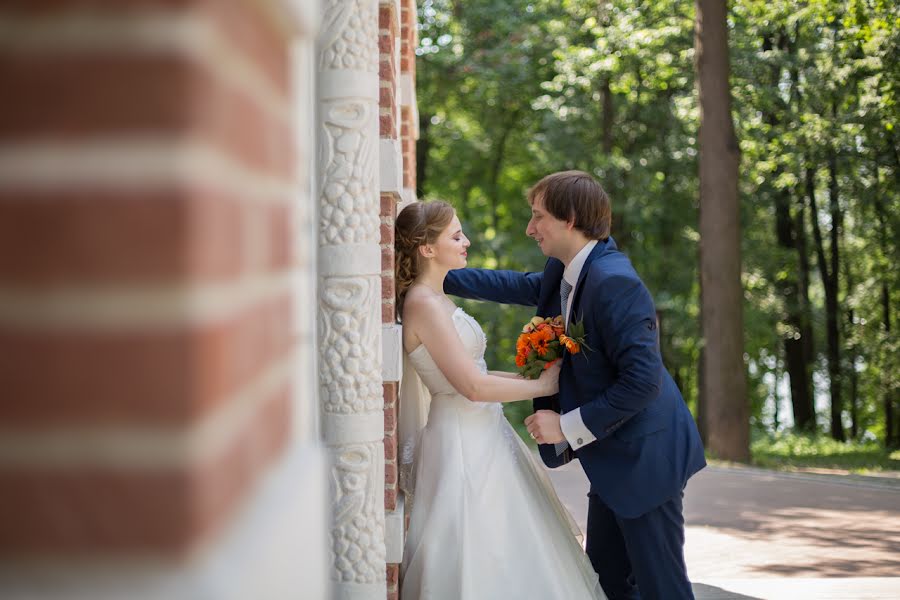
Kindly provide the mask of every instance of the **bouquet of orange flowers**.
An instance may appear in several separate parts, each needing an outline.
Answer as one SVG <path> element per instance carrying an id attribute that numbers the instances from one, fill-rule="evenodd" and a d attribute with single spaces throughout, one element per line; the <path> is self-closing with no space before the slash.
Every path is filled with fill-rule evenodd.
<path id="1" fill-rule="evenodd" d="M 584 330 L 583 323 L 570 323 L 568 336 L 565 332 L 563 317 L 536 317 L 531 319 L 523 328 L 517 340 L 516 345 L 517 352 L 515 362 L 519 370 L 519 374 L 528 379 L 537 379 L 542 371 L 548 368 L 567 351 L 574 355 L 581 351 L 582 346 L 587 347 L 584 341 Z"/>

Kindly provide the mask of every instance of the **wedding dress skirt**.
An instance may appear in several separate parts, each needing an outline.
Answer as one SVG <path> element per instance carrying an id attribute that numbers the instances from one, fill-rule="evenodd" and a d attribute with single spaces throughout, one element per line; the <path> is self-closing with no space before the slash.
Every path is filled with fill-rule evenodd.
<path id="1" fill-rule="evenodd" d="M 577 526 L 562 505 L 541 465 L 505 419 L 500 403 L 473 402 L 458 394 L 439 370 L 425 348 L 421 345 L 406 357 L 430 392 L 431 402 L 426 424 L 413 443 L 401 446 L 401 462 L 412 468 L 413 493 L 406 498 L 411 514 L 401 570 L 401 597 L 405 600 L 597 599 L 605 598 L 592 567 L 576 537 Z M 485 341 L 482 329 L 473 318 L 458 308 L 452 317 L 465 347 L 484 371 Z"/>

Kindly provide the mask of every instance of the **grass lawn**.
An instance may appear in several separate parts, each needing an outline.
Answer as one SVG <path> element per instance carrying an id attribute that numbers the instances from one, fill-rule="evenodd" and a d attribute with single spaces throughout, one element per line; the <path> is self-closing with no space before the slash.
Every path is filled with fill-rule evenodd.
<path id="1" fill-rule="evenodd" d="M 783 433 L 775 435 L 761 433 L 754 434 L 751 444 L 752 465 L 779 470 L 790 470 L 814 468 L 840 470 L 858 474 L 874 474 L 892 471 L 900 471 L 900 450 L 889 451 L 877 442 L 838 442 L 823 434 L 815 436 L 806 434 Z"/>

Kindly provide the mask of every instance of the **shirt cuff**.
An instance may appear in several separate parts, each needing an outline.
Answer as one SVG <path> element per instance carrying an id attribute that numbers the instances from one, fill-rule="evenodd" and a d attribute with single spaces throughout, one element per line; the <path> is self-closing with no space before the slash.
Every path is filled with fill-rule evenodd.
<path id="1" fill-rule="evenodd" d="M 582 419 L 580 408 L 561 415 L 560 422 L 561 429 L 568 442 L 575 451 L 586 445 L 596 440 L 596 436 L 586 427 Z"/>

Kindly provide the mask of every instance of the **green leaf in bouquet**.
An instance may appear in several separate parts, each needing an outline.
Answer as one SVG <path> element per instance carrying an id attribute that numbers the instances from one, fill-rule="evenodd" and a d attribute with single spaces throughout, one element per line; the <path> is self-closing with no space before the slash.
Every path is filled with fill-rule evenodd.
<path id="1" fill-rule="evenodd" d="M 583 321 L 578 322 L 574 322 L 570 323 L 566 335 L 574 339 L 583 338 L 585 334 L 585 330 Z"/>

